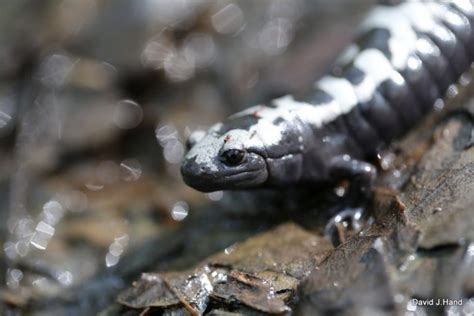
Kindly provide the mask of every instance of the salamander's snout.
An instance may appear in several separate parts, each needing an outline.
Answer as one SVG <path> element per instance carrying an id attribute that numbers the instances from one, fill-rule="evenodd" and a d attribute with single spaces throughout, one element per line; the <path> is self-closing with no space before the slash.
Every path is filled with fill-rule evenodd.
<path id="1" fill-rule="evenodd" d="M 220 187 L 215 185 L 214 178 L 219 177 L 219 173 L 218 173 L 210 167 L 203 164 L 197 163 L 195 158 L 190 158 L 184 160 L 181 166 L 181 172 L 184 182 L 188 185 L 200 191 L 206 192 L 210 192 L 221 189 Z"/>
<path id="2" fill-rule="evenodd" d="M 219 137 L 211 134 L 209 134 L 204 137 L 201 136 L 197 143 L 193 144 L 185 156 L 181 166 L 181 173 L 185 183 L 194 188 L 201 191 L 212 191 L 215 187 L 213 178 L 214 179 L 220 175 L 220 170 L 219 151 L 224 143 Z"/>
<path id="3" fill-rule="evenodd" d="M 189 179 L 197 178 L 201 178 L 208 177 L 212 175 L 211 168 L 196 162 L 196 159 L 192 158 L 190 159 L 184 159 L 181 166 L 181 172 L 185 181 Z"/>

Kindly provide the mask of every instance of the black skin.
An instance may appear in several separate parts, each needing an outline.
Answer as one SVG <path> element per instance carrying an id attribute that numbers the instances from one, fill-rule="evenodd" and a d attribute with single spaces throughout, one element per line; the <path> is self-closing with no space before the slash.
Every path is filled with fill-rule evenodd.
<path id="1" fill-rule="evenodd" d="M 351 179 L 351 186 L 358 188 L 357 190 L 353 190 L 348 193 L 353 195 L 349 197 L 349 200 L 354 202 L 370 195 L 377 173 L 375 166 L 367 162 L 353 159 L 345 160 L 344 157 L 338 156 L 333 159 L 332 166 L 330 173 L 330 177 L 337 179 Z"/>
<path id="2" fill-rule="evenodd" d="M 218 127 L 211 129 L 207 134 L 207 142 L 215 141 L 208 151 L 201 141 L 203 136 L 194 138 L 190 145 L 202 146 L 200 154 L 212 152 L 214 156 L 199 160 L 195 154 L 186 157 L 181 170 L 186 183 L 201 191 L 260 188 L 265 187 L 310 186 L 323 183 L 335 183 L 344 179 L 351 179 L 351 189 L 348 195 L 355 200 L 369 196 L 376 176 L 376 169 L 371 163 L 380 148 L 406 132 L 420 120 L 446 92 L 449 86 L 455 82 L 474 60 L 474 8 L 465 8 L 446 1 L 439 3 L 445 10 L 458 18 L 453 20 L 444 15 L 435 16 L 436 28 L 421 32 L 414 29 L 417 37 L 425 42 L 431 49 L 425 50 L 417 48 L 410 52 L 410 58 L 420 67 L 399 69 L 394 66 L 391 75 L 378 84 L 369 98 L 358 98 L 356 107 L 321 126 L 313 126 L 310 119 L 304 117 L 290 118 L 284 114 L 271 123 L 283 131 L 279 142 L 269 142 L 258 135 L 254 137 L 250 131 L 260 121 L 258 112 L 231 118 Z M 363 33 L 356 41 L 359 53 L 369 49 L 379 51 L 389 61 L 398 54 L 390 44 L 393 39 L 389 29 L 375 28 Z M 351 60 L 335 66 L 332 76 L 342 78 L 355 87 L 363 84 L 365 79 L 377 76 L 358 68 L 355 55 Z M 335 96 L 344 92 L 315 89 L 305 98 L 300 101 L 317 106 L 335 101 Z M 236 130 L 249 132 L 231 147 L 225 137 L 231 137 Z M 275 103 L 269 102 L 267 108 L 276 108 Z M 377 71 L 377 67 L 367 68 Z"/>

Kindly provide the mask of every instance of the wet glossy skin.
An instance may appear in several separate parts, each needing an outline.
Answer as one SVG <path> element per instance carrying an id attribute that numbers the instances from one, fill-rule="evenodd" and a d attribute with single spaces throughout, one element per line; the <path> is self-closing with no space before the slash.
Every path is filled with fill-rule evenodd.
<path id="1" fill-rule="evenodd" d="M 360 191 L 368 191 L 375 176 L 375 167 L 366 161 L 375 155 L 380 146 L 401 135 L 416 123 L 444 94 L 449 86 L 455 82 L 474 60 L 474 4 L 469 0 L 453 0 L 440 3 L 430 2 L 412 2 L 391 6 L 377 6 L 362 25 L 361 35 L 340 57 L 333 71 L 315 83 L 313 92 L 304 99 L 296 100 L 290 95 L 245 110 L 214 126 L 206 133 L 193 137 L 191 147 L 184 160 L 181 168 L 184 180 L 189 185 L 201 191 L 263 187 L 284 187 L 290 185 L 307 185 L 338 181 L 343 178 L 357 179 Z"/>
<path id="2" fill-rule="evenodd" d="M 230 132 L 226 134 L 214 132 L 209 133 L 192 148 L 182 166 L 183 176 L 186 182 L 193 187 L 200 188 L 204 191 L 212 191 L 225 189 L 246 188 L 259 185 L 263 183 L 267 180 L 268 176 L 267 168 L 265 159 L 266 155 L 258 139 L 254 138 L 255 147 L 249 146 L 248 144 L 244 146 L 245 140 L 248 136 L 246 131 L 239 130 Z"/>

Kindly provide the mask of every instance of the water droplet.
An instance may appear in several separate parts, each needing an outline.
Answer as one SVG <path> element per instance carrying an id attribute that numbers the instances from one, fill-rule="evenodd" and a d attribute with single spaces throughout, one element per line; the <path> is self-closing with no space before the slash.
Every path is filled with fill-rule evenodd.
<path id="1" fill-rule="evenodd" d="M 72 285 L 74 277 L 73 277 L 72 273 L 68 271 L 65 271 L 58 275 L 58 280 L 62 285 L 67 287 L 71 285 Z"/>
<path id="2" fill-rule="evenodd" d="M 143 118 L 143 111 L 141 107 L 135 102 L 131 100 L 123 100 L 118 102 L 114 110 L 113 117 L 113 121 L 118 128 L 125 129 L 130 129 L 134 128 L 140 124 Z"/>
<path id="3" fill-rule="evenodd" d="M 82 192 L 78 190 L 74 190 L 65 193 L 59 196 L 58 199 L 65 208 L 72 212 L 81 212 L 87 208 L 88 204 L 88 199 L 86 195 Z"/>
<path id="4" fill-rule="evenodd" d="M 105 258 L 106 266 L 109 267 L 115 266 L 119 261 L 120 257 L 114 255 L 109 252 L 106 256 Z"/>
<path id="5" fill-rule="evenodd" d="M 460 306 L 448 306 L 445 311 L 445 315 L 448 316 L 453 316 L 468 315 L 461 312 L 461 306 L 465 304 L 461 304 Z"/>
<path id="6" fill-rule="evenodd" d="M 11 115 L 7 113 L 0 110 L 0 129 L 4 128 L 9 123 L 11 119 Z"/>
<path id="7" fill-rule="evenodd" d="M 474 261 L 474 243 L 472 243 L 468 246 L 467 251 L 467 255 L 471 257 Z"/>
<path id="8" fill-rule="evenodd" d="M 114 242 L 120 245 L 124 248 L 126 248 L 128 244 L 129 240 L 129 235 L 127 234 L 125 234 L 119 237 L 116 237 L 114 240 Z"/>
<path id="9" fill-rule="evenodd" d="M 164 66 L 165 72 L 168 78 L 172 81 L 181 82 L 190 79 L 194 75 L 195 69 L 194 60 L 190 60 L 185 57 L 184 54 L 179 54 L 178 53 L 167 56 L 164 62 Z"/>
<path id="10" fill-rule="evenodd" d="M 461 85 L 462 86 L 466 87 L 467 86 L 472 82 L 472 75 L 468 72 L 466 72 L 460 77 L 459 82 Z"/>
<path id="11" fill-rule="evenodd" d="M 165 146 L 168 142 L 177 140 L 179 137 L 178 132 L 174 125 L 169 124 L 165 124 L 165 125 L 158 126 L 155 130 L 155 135 L 158 141 L 161 146 Z"/>
<path id="12" fill-rule="evenodd" d="M 49 242 L 53 235 L 54 235 L 55 231 L 54 227 L 42 221 L 40 221 L 37 226 L 36 230 L 31 239 L 30 243 L 38 249 L 42 250 L 46 249 Z"/>
<path id="13" fill-rule="evenodd" d="M 227 275 L 225 270 L 218 269 L 211 272 L 211 274 L 210 274 L 213 281 L 213 283 L 223 283 L 227 282 Z"/>
<path id="14" fill-rule="evenodd" d="M 449 98 L 453 98 L 457 96 L 459 93 L 458 87 L 454 84 L 449 86 L 446 92 L 446 96 Z"/>
<path id="15" fill-rule="evenodd" d="M 437 99 L 434 104 L 434 109 L 437 111 L 442 111 L 440 110 L 444 109 L 445 105 L 444 101 L 441 99 Z"/>
<path id="16" fill-rule="evenodd" d="M 173 207 L 171 212 L 171 216 L 173 219 L 177 221 L 181 221 L 187 217 L 189 211 L 189 207 L 187 203 L 183 201 L 178 201 Z"/>
<path id="17" fill-rule="evenodd" d="M 335 188 L 334 191 L 337 196 L 342 197 L 344 196 L 346 192 L 346 188 L 342 186 L 339 186 Z"/>
<path id="18" fill-rule="evenodd" d="M 293 24 L 289 20 L 282 18 L 273 19 L 266 23 L 259 35 L 259 42 L 260 46 L 265 53 L 269 55 L 276 55 L 281 53 L 286 50 L 293 37 Z"/>
<path id="19" fill-rule="evenodd" d="M 85 185 L 87 189 L 91 190 L 92 191 L 99 191 L 103 189 L 104 187 L 104 185 L 99 183 L 86 183 Z"/>
<path id="20" fill-rule="evenodd" d="M 216 50 L 214 42 L 211 36 L 207 34 L 201 33 L 195 33 L 190 35 L 185 39 L 184 44 L 184 55 L 187 60 L 192 60 L 196 67 L 206 67 L 214 61 L 216 54 Z"/>
<path id="21" fill-rule="evenodd" d="M 384 253 L 385 251 L 385 249 L 384 244 L 381 238 L 380 237 L 376 239 L 373 245 L 374 250 L 375 249 L 380 253 Z"/>
<path id="22" fill-rule="evenodd" d="M 15 244 L 15 248 L 16 252 L 20 257 L 24 257 L 28 254 L 29 250 L 29 244 L 24 241 L 20 241 Z"/>
<path id="23" fill-rule="evenodd" d="M 203 273 L 200 277 L 199 280 L 202 286 L 208 293 L 212 291 L 213 291 L 213 287 L 211 282 L 207 274 Z"/>
<path id="24" fill-rule="evenodd" d="M 214 191 L 216 192 L 212 192 L 207 194 L 208 198 L 212 201 L 218 201 L 222 199 L 223 197 L 223 193 L 224 195 L 223 191 Z"/>
<path id="25" fill-rule="evenodd" d="M 33 234 L 35 222 L 31 219 L 27 217 L 25 217 L 20 219 L 13 224 L 14 225 L 13 232 L 18 238 L 25 238 L 29 237 Z"/>
<path id="26" fill-rule="evenodd" d="M 163 152 L 164 157 L 166 161 L 173 164 L 177 164 L 181 162 L 183 158 L 185 151 L 185 147 L 180 141 L 176 140 L 175 141 L 171 141 L 167 143 L 164 147 Z"/>
<path id="27" fill-rule="evenodd" d="M 109 253 L 113 255 L 118 257 L 119 256 L 123 253 L 124 249 L 122 245 L 118 243 L 114 242 L 109 247 Z"/>
<path id="28" fill-rule="evenodd" d="M 414 300 L 412 299 L 410 300 L 409 300 L 406 307 L 407 311 L 410 311 L 415 312 L 417 308 L 417 306 Z"/>
<path id="29" fill-rule="evenodd" d="M 175 164 L 180 163 L 184 155 L 185 151 L 185 147 L 179 139 L 179 135 L 175 127 L 170 124 L 166 124 L 156 128 L 155 133 L 157 139 L 160 144 L 163 148 L 163 154 L 166 161 L 170 163 Z"/>
<path id="30" fill-rule="evenodd" d="M 54 286 L 51 283 L 47 278 L 43 277 L 40 277 L 32 281 L 31 284 L 41 292 L 45 293 L 52 291 Z"/>
<path id="31" fill-rule="evenodd" d="M 58 201 L 54 200 L 49 200 L 51 201 L 46 202 L 43 207 L 43 221 L 48 224 L 53 226 L 56 225 L 63 216 L 64 212 L 64 210 L 62 206 Z"/>
<path id="32" fill-rule="evenodd" d="M 414 255 L 410 255 L 400 267 L 399 270 L 403 272 L 404 271 L 406 271 L 411 263 L 412 262 L 415 260 L 415 256 Z"/>
<path id="33" fill-rule="evenodd" d="M 141 57 L 142 63 L 146 66 L 150 66 L 156 69 L 162 69 L 164 66 L 164 62 L 167 58 L 175 53 L 175 49 L 173 43 L 169 40 L 163 36 L 159 36 L 154 39 L 148 42 L 143 51 Z"/>
<path id="34" fill-rule="evenodd" d="M 467 315 L 466 316 L 470 315 L 474 315 L 474 298 L 469 298 L 469 300 L 465 301 L 465 303 L 463 309 L 463 315 Z"/>
<path id="35" fill-rule="evenodd" d="M 74 67 L 76 61 L 71 60 L 68 56 L 63 55 L 59 54 L 55 54 L 48 57 L 40 66 L 40 79 L 44 84 L 49 86 L 58 87 L 64 85 L 66 82 L 70 73 Z"/>
<path id="36" fill-rule="evenodd" d="M 405 300 L 405 296 L 402 294 L 399 293 L 395 295 L 394 298 L 395 303 L 399 304 L 403 302 Z"/>
<path id="37" fill-rule="evenodd" d="M 12 269 L 11 268 L 10 273 L 11 278 L 17 281 L 20 281 L 23 277 L 23 272 L 21 270 L 17 269 Z"/>
<path id="38" fill-rule="evenodd" d="M 23 278 L 23 273 L 21 270 L 17 269 L 8 269 L 7 271 L 7 275 L 6 282 L 7 286 L 11 289 L 16 289 L 19 287 L 20 283 L 20 282 Z"/>
<path id="39" fill-rule="evenodd" d="M 236 245 L 234 245 L 236 244 L 232 245 L 224 249 L 224 253 L 227 255 L 229 255 L 236 249 Z M 259 256 L 261 256 L 261 253 L 258 253 Z"/>
<path id="40" fill-rule="evenodd" d="M 407 67 L 411 70 L 418 71 L 421 67 L 421 60 L 412 56 L 409 56 L 407 60 Z"/>
<path id="41" fill-rule="evenodd" d="M 0 136 L 6 135 L 10 131 L 13 126 L 12 122 L 12 118 L 15 114 L 16 109 L 16 105 L 14 95 L 10 94 L 0 96 Z"/>
<path id="42" fill-rule="evenodd" d="M 16 258 L 18 254 L 16 250 L 15 243 L 11 242 L 12 241 L 8 241 L 4 243 L 4 250 L 5 254 L 8 258 L 13 260 L 14 259 Z"/>
<path id="43" fill-rule="evenodd" d="M 388 154 L 380 155 L 379 158 L 381 167 L 383 170 L 387 170 L 393 167 L 393 164 L 396 158 L 396 155 L 393 153 L 386 153 Z"/>
<path id="44" fill-rule="evenodd" d="M 212 16 L 211 21 L 214 28 L 217 32 L 225 34 L 235 34 L 243 29 L 244 23 L 245 22 L 244 15 L 240 7 L 233 3 L 232 3 L 225 6 Z"/>
<path id="45" fill-rule="evenodd" d="M 139 179 L 142 173 L 141 165 L 140 164 L 138 160 L 134 159 L 126 159 L 120 163 L 121 170 L 123 175 L 123 179 L 128 182 L 135 181 Z"/>
<path id="46" fill-rule="evenodd" d="M 160 277 L 158 275 L 149 273 L 144 273 L 141 275 L 141 279 L 150 282 L 155 282 L 160 281 Z"/>
<path id="47" fill-rule="evenodd" d="M 119 262 L 120 258 L 128 244 L 129 240 L 129 238 L 128 234 L 127 234 L 122 235 L 122 236 L 114 238 L 114 241 L 110 244 L 108 253 L 107 253 L 105 258 L 106 266 L 109 267 L 116 265 Z"/>
<path id="48" fill-rule="evenodd" d="M 435 214 L 442 211 L 442 208 L 440 207 L 435 207 L 433 210 L 433 214 Z"/>

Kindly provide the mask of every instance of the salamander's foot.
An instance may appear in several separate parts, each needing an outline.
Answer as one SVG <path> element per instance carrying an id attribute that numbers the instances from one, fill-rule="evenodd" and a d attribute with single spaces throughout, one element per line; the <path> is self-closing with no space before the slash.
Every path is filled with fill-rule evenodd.
<path id="1" fill-rule="evenodd" d="M 356 208 L 345 208 L 330 219 L 325 226 L 325 230 L 324 234 L 327 239 L 331 240 L 334 246 L 338 245 L 345 242 L 349 237 L 354 235 L 358 233 L 363 229 L 365 222 L 365 217 L 366 209 L 363 207 L 358 207 Z"/>
<path id="2" fill-rule="evenodd" d="M 444 115 L 441 120 L 438 124 L 438 126 L 448 122 L 450 120 L 454 118 L 455 118 L 459 119 L 464 117 L 465 118 L 470 122 L 471 126 L 474 124 L 474 107 L 470 107 L 468 108 L 464 108 L 453 110 Z M 471 133 L 470 138 L 465 144 L 463 149 L 465 150 L 469 149 L 474 146 L 474 129 L 472 129 Z"/>
<path id="3" fill-rule="evenodd" d="M 367 162 L 351 158 L 349 155 L 342 155 L 334 158 L 331 163 L 330 176 L 333 180 L 346 179 L 350 181 L 350 185 L 349 190 L 345 197 L 351 207 L 358 206 L 365 204 L 370 196 L 371 196 L 373 184 L 376 177 L 377 171 L 375 166 Z"/>

